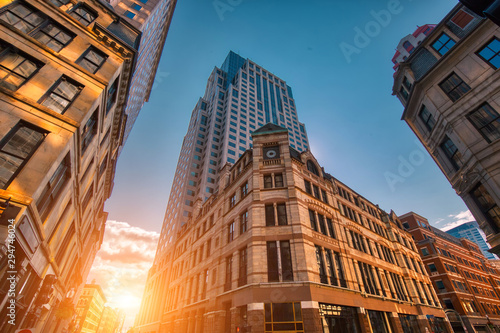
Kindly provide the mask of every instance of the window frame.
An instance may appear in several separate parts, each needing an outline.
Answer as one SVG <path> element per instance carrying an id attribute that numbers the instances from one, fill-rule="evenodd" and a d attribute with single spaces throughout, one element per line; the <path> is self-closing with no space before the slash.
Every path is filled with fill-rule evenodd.
<path id="1" fill-rule="evenodd" d="M 109 56 L 104 52 L 95 47 L 96 46 L 90 45 L 85 51 L 75 62 L 76 63 L 80 65 L 81 67 L 90 72 L 93 74 L 97 73 L 99 70 L 104 64 Z M 86 58 L 86 56 L 91 52 L 93 52 L 102 57 L 102 61 L 98 64 L 93 63 L 92 61 Z M 94 65 L 96 65 L 96 69 L 94 71 L 90 71 L 88 68 L 84 67 L 81 63 L 83 60 L 87 60 L 86 61 L 91 63 Z"/>
<path id="2" fill-rule="evenodd" d="M 488 143 L 491 143 L 500 139 L 500 114 L 488 103 L 486 102 L 482 104 L 479 107 L 472 111 L 466 116 L 467 118 Z M 478 123 L 477 125 L 472 119 L 474 114 L 481 110 L 482 108 L 484 111 L 484 107 L 485 107 L 489 108 L 490 114 L 491 112 L 493 117 L 496 112 L 496 118 L 495 118 L 486 124 L 480 127 Z M 497 121 L 498 125 L 497 132 L 499 137 L 493 140 L 487 136 L 487 133 L 484 133 L 483 130 L 484 129 L 489 126 Z"/>
<path id="3" fill-rule="evenodd" d="M 458 148 L 448 135 L 445 135 L 439 146 L 444 155 L 445 155 L 456 173 L 461 167 L 461 166 L 454 157 L 458 157 L 459 162 L 460 160 L 461 154 Z M 447 146 L 448 141 L 452 144 L 455 149 L 453 152 L 449 149 L 452 146 L 448 147 Z"/>
<path id="4" fill-rule="evenodd" d="M 436 124 L 436 120 L 433 115 L 423 103 L 418 114 L 419 119 L 421 120 L 429 132 L 431 132 Z M 427 119 L 425 119 L 423 114 L 424 110 L 427 111 L 428 115 Z M 429 123 L 432 119 L 433 123 L 431 127 L 429 124 Z"/>
<path id="5" fill-rule="evenodd" d="M 455 46 L 457 42 L 452 38 L 445 32 L 442 32 L 430 45 L 433 50 L 435 51 L 442 57 L 445 55 Z M 444 36 L 448 37 L 448 40 L 444 43 L 439 40 Z M 438 48 L 435 47 L 435 44 L 439 42 L 443 44 Z M 447 46 L 450 41 L 454 44 L 449 47 Z M 443 53 L 440 52 L 445 48 L 447 48 L 447 50 Z"/>
<path id="6" fill-rule="evenodd" d="M 471 87 L 459 76 L 454 72 L 453 72 L 438 84 L 441 89 L 453 103 L 460 99 L 465 95 L 471 90 Z M 455 85 L 452 89 L 448 91 L 443 88 L 443 85 L 449 81 L 454 75 L 458 80 L 462 81 L 459 84 Z M 462 91 L 458 88 L 460 87 L 466 87 L 468 91 L 462 92 L 460 96 L 456 97 L 452 94 L 456 91 Z"/>
<path id="7" fill-rule="evenodd" d="M 497 67 L 490 62 L 492 59 L 497 57 L 500 58 L 500 49 L 496 52 L 490 48 L 494 54 L 491 58 L 487 59 L 480 54 L 480 52 L 487 48 L 489 48 L 488 46 L 494 41 L 498 41 L 496 42 L 500 43 L 500 39 L 496 36 L 492 38 L 477 51 L 475 53 L 479 58 L 485 62 L 491 67 L 496 70 L 497 69 L 500 67 Z"/>
<path id="8" fill-rule="evenodd" d="M 12 155 L 16 158 L 22 159 L 21 157 L 15 156 L 11 153 L 3 152 L 3 150 L 6 145 L 16 134 L 18 131 L 24 127 L 32 129 L 32 130 L 42 134 L 42 138 L 32 147 L 29 153 L 23 160 L 23 161 L 16 170 L 6 182 L 2 189 L 7 189 L 15 178 L 16 178 L 43 142 L 49 133 L 50 132 L 39 127 L 29 123 L 21 119 L 17 124 L 13 126 L 5 136 L 1 139 L 0 144 L 0 152 L 10 155 Z"/>
<path id="9" fill-rule="evenodd" d="M 78 97 L 85 86 L 79 83 L 71 78 L 66 76 L 67 75 L 62 75 L 47 91 L 39 100 L 38 103 L 57 113 L 61 114 L 61 115 L 65 113 L 68 109 Z M 59 111 L 53 109 L 43 104 L 51 95 L 54 91 L 63 81 L 66 81 L 78 88 L 78 90 L 72 98 L 71 100 L 67 100 L 66 98 L 62 97 L 56 93 L 55 94 L 60 97 L 70 102 L 65 107 L 65 108 L 59 112 Z"/>
<path id="10" fill-rule="evenodd" d="M 2 78 L 0 81 L 0 85 L 10 90 L 16 91 L 22 87 L 26 83 L 35 75 L 36 75 L 41 68 L 45 65 L 42 61 L 32 57 L 21 50 L 10 44 L 0 39 L 0 46 L 4 46 L 6 48 L 0 52 L 0 66 L 2 68 L 9 73 L 9 76 L 14 75 L 18 77 L 24 78 L 23 82 L 14 89 L 7 87 Z M 1 64 L 6 56 L 10 54 L 16 54 L 21 56 L 25 59 L 12 70 L 2 65 Z M 20 74 L 15 72 L 16 69 L 20 67 L 23 62 L 28 61 L 34 64 L 36 68 L 28 77 L 24 77 Z"/>
<path id="11" fill-rule="evenodd" d="M 99 16 L 97 12 L 87 5 L 85 3 L 79 2 L 68 11 L 68 14 L 74 19 L 83 25 L 87 27 L 91 25 L 90 24 L 96 20 L 98 16 Z M 81 19 L 86 22 L 88 21 L 79 13 L 76 11 L 81 8 L 86 11 L 88 12 L 86 13 L 90 15 L 94 18 L 92 20 L 87 23 L 89 24 L 85 24 L 79 19 Z M 76 17 L 72 14 L 74 14 L 79 17 Z"/>

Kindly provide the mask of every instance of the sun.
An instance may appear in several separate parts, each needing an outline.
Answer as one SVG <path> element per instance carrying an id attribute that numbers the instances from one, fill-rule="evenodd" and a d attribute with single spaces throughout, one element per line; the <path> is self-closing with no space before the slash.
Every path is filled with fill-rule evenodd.
<path id="1" fill-rule="evenodd" d="M 138 297 L 134 295 L 127 293 L 122 293 L 124 294 L 114 296 L 108 301 L 108 305 L 110 306 L 119 308 L 124 309 L 137 309 L 140 307 L 141 299 Z"/>

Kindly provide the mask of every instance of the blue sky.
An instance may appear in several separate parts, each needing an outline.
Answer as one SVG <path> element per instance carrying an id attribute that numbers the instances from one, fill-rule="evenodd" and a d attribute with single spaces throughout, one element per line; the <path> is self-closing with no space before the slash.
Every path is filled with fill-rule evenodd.
<path id="1" fill-rule="evenodd" d="M 404 108 L 392 94 L 393 72 L 391 60 L 400 39 L 415 30 L 418 24 L 437 23 L 458 3 L 454 0 L 344 1 L 213 0 L 180 0 L 175 11 L 150 101 L 143 108 L 118 162 L 113 193 L 106 205 L 110 220 L 122 221 L 152 231 L 160 231 L 179 153 L 192 110 L 199 97 L 203 95 L 208 77 L 214 66 L 220 66 L 230 49 L 256 62 L 286 81 L 292 87 L 300 121 L 306 124 L 312 152 L 328 172 L 386 211 L 394 210 L 398 214 L 414 211 L 426 217 L 438 228 L 469 216 L 466 207 L 406 124 L 400 120 Z M 347 57 L 341 50 L 341 45 L 355 46 L 356 30 L 366 31 L 367 27 L 371 36 L 359 43 L 356 52 Z M 389 173 L 400 176 L 399 182 L 391 184 L 386 179 Z M 381 24 L 374 24 L 377 13 L 383 19 Z"/>

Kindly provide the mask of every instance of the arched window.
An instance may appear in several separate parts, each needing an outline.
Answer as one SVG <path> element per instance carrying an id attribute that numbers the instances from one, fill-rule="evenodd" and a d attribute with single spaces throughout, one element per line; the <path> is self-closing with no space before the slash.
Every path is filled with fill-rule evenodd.
<path id="1" fill-rule="evenodd" d="M 318 176 L 319 176 L 319 173 L 317 168 L 314 163 L 310 160 L 308 160 L 307 163 L 307 169 L 314 174 Z"/>

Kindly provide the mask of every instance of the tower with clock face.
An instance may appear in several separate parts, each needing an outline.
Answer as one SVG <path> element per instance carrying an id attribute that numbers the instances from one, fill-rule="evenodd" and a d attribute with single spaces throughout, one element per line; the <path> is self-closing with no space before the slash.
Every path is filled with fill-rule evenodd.
<path id="1" fill-rule="evenodd" d="M 264 147 L 263 150 L 264 159 L 267 160 L 274 159 L 278 159 L 280 156 L 280 152 L 279 147 L 277 144 L 276 146 L 272 146 Z"/>

